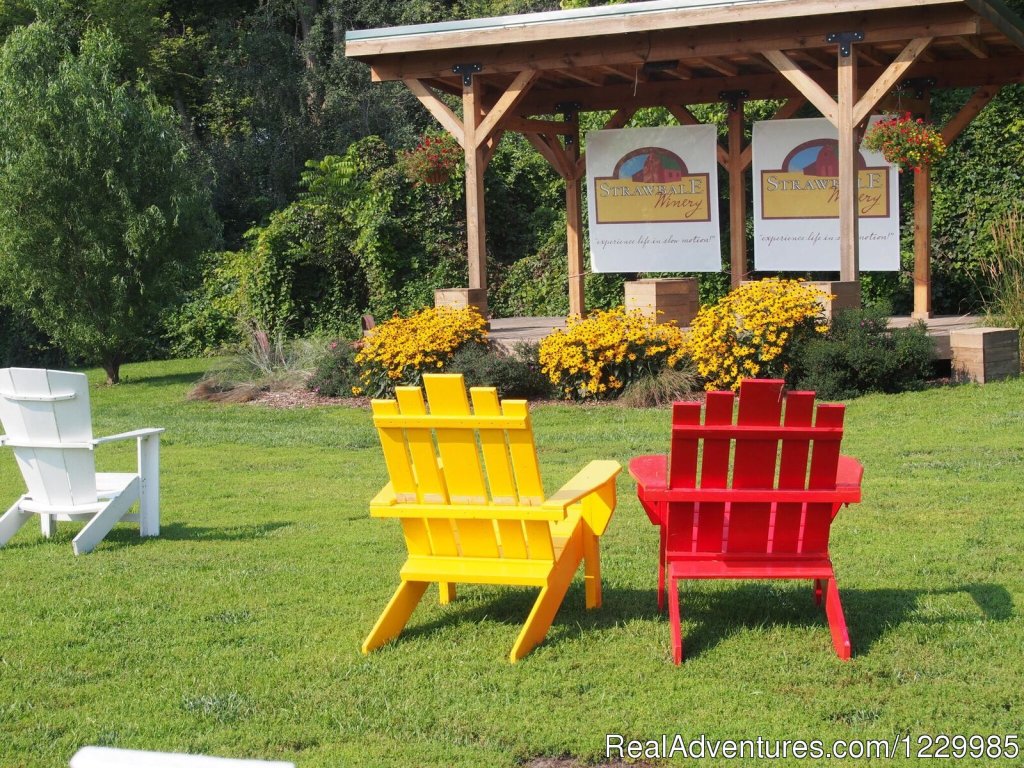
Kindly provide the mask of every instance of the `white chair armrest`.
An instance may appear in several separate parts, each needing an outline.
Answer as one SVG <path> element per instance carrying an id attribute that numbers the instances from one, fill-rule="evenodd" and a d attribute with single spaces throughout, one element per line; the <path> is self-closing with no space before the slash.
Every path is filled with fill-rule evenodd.
<path id="1" fill-rule="evenodd" d="M 160 434 L 164 432 L 166 428 L 145 428 L 123 433 L 93 439 L 91 444 L 96 445 L 111 442 L 142 438 Z"/>

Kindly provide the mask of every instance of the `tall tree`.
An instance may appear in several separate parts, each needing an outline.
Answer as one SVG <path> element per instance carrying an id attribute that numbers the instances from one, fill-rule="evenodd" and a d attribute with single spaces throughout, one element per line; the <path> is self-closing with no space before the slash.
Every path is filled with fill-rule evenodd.
<path id="1" fill-rule="evenodd" d="M 14 30 L 0 50 L 0 289 L 6 302 L 25 311 L 36 325 L 67 351 L 102 365 L 111 384 L 118 382 L 120 365 L 137 353 L 158 322 L 161 310 L 179 300 L 182 283 L 196 254 L 216 241 L 217 228 L 205 184 L 173 111 L 159 105 L 143 84 L 122 81 L 124 49 L 109 30 L 89 28 L 75 44 L 44 21 Z"/>

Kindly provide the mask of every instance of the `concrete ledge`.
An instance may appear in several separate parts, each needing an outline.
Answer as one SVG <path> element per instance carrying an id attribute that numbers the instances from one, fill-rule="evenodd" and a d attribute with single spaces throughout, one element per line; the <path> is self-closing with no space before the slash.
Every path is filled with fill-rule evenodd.
<path id="1" fill-rule="evenodd" d="M 1021 371 L 1020 358 L 1019 333 L 1016 329 L 979 327 L 975 328 L 953 330 L 950 334 L 953 376 L 982 383 L 1019 376 Z"/>

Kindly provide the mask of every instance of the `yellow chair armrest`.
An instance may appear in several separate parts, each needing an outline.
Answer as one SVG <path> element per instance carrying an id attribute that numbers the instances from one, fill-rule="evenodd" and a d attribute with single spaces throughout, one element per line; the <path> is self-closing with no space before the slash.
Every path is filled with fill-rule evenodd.
<path id="1" fill-rule="evenodd" d="M 616 506 L 616 477 L 621 471 L 621 466 L 618 462 L 607 460 L 595 460 L 586 466 L 553 495 L 543 503 L 542 509 L 550 511 L 559 510 L 565 515 L 571 505 L 582 501 L 583 516 L 596 535 L 602 535 Z"/>

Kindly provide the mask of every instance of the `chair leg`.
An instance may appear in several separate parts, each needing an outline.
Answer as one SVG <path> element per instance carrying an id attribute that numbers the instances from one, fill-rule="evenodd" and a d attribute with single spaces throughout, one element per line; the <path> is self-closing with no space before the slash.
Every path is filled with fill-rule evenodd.
<path id="1" fill-rule="evenodd" d="M 820 607 L 822 604 L 823 590 L 824 582 L 820 579 L 814 579 L 813 583 L 815 604 Z"/>
<path id="2" fill-rule="evenodd" d="M 583 533 L 584 578 L 586 605 L 586 609 L 596 609 L 602 606 L 602 593 L 600 560 L 599 539 L 588 527 Z"/>
<path id="3" fill-rule="evenodd" d="M 73 548 L 76 555 L 88 553 L 94 549 L 113 527 L 127 512 L 134 502 L 134 494 L 123 492 L 110 500 L 104 509 L 92 517 L 73 540 Z"/>
<path id="4" fill-rule="evenodd" d="M 669 573 L 669 588 L 670 586 L 669 603 L 670 634 L 673 654 L 673 660 L 676 665 L 682 664 L 683 656 L 683 649 L 681 627 L 680 606 L 678 586 L 678 579 Z"/>
<path id="5" fill-rule="evenodd" d="M 665 578 L 665 572 L 666 550 L 667 546 L 666 539 L 666 527 L 663 525 L 658 527 L 660 532 L 659 553 L 658 576 L 658 609 L 659 613 L 663 613 L 665 609 L 665 593 L 666 589 Z"/>
<path id="6" fill-rule="evenodd" d="M 158 536 L 160 531 L 159 510 L 159 459 L 160 435 L 149 435 L 138 440 L 137 451 L 140 480 L 139 501 L 139 515 L 140 537 Z"/>
<path id="7" fill-rule="evenodd" d="M 407 581 L 403 580 L 382 614 L 361 647 L 363 653 L 367 654 L 385 644 L 399 635 L 405 626 L 426 590 L 429 583 L 418 581 Z"/>
<path id="8" fill-rule="evenodd" d="M 20 506 L 21 498 L 0 517 L 0 547 L 4 546 L 31 517 L 33 513 L 23 511 Z"/>
<path id="9" fill-rule="evenodd" d="M 825 608 L 827 616 L 835 650 L 840 659 L 848 661 L 851 657 L 851 645 L 843 612 L 836 580 L 833 576 L 827 582 L 825 602 Z"/>
<path id="10" fill-rule="evenodd" d="M 525 656 L 537 645 L 543 641 L 570 585 L 579 560 L 564 557 L 555 564 L 548 579 L 548 583 L 541 591 L 510 653 L 509 660 L 514 663 Z"/>
<path id="11" fill-rule="evenodd" d="M 454 583 L 446 582 L 439 582 L 439 601 L 441 605 L 446 605 L 452 602 L 456 596 L 456 589 Z"/>
<path id="12" fill-rule="evenodd" d="M 41 533 L 44 538 L 51 539 L 56 533 L 56 516 L 48 514 L 39 514 Z"/>

